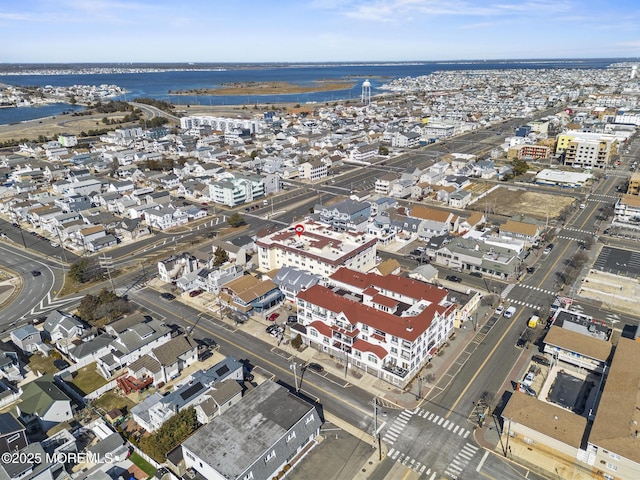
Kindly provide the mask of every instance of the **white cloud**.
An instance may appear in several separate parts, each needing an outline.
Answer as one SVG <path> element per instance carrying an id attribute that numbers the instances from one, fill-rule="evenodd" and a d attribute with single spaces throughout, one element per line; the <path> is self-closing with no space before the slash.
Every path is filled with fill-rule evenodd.
<path id="1" fill-rule="evenodd" d="M 350 18 L 368 21 L 393 22 L 401 22 L 413 19 L 446 16 L 468 16 L 472 17 L 505 16 L 520 14 L 536 17 L 570 11 L 572 7 L 571 0 L 528 0 L 509 3 L 466 0 L 454 0 L 446 2 L 442 0 L 377 0 L 372 2 L 348 1 L 339 3 L 331 0 L 316 0 L 313 5 L 320 8 L 334 9 Z"/>

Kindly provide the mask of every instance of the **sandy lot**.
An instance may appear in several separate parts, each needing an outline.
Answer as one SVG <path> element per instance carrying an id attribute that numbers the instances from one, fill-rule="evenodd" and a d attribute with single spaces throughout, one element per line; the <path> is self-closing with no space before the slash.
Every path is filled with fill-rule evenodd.
<path id="1" fill-rule="evenodd" d="M 487 210 L 492 213 L 508 216 L 512 216 L 517 214 L 521 214 L 533 217 L 542 220 L 546 219 L 548 214 L 549 219 L 555 219 L 565 207 L 572 204 L 576 199 L 556 195 L 512 189 L 500 187 L 473 205 L 473 209 L 481 211 Z"/>

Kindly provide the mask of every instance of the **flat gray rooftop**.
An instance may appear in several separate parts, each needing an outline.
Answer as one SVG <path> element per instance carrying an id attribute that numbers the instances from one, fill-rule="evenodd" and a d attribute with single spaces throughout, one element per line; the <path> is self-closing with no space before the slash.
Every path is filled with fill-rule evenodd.
<path id="1" fill-rule="evenodd" d="M 288 390 L 273 382 L 267 381 L 246 395 L 241 401 L 230 408 L 222 415 L 213 419 L 210 423 L 201 428 L 184 442 L 183 446 L 202 459 L 206 459 L 211 466 L 226 478 L 235 478 L 252 465 L 255 460 L 266 453 L 294 425 L 307 415 L 314 407 L 310 404 L 290 394 Z"/>

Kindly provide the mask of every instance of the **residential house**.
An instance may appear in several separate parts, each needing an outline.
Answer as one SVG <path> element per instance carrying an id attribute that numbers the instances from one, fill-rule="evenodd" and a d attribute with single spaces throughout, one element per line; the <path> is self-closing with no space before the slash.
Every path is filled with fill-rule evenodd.
<path id="1" fill-rule="evenodd" d="M 204 425 L 209 423 L 215 418 L 225 413 L 231 407 L 242 400 L 242 387 L 239 382 L 231 380 L 217 383 L 202 396 L 201 400 L 195 407 L 196 415 L 199 422 Z"/>
<path id="2" fill-rule="evenodd" d="M 176 281 L 181 277 L 188 273 L 198 271 L 198 263 L 196 257 L 186 252 L 180 254 L 174 255 L 164 260 L 158 262 L 158 272 L 160 280 L 166 283 L 171 283 Z"/>
<path id="3" fill-rule="evenodd" d="M 157 360 L 161 368 L 161 377 L 159 381 L 166 382 L 178 376 L 181 371 L 193 364 L 197 359 L 197 346 L 191 338 L 182 335 L 173 338 L 167 342 L 151 350 L 150 356 Z M 133 367 L 129 364 L 129 370 L 131 371 Z"/>
<path id="4" fill-rule="evenodd" d="M 243 275 L 243 276 L 229 282 L 222 286 L 220 296 L 221 301 L 235 310 L 243 312 L 247 312 L 254 309 L 258 312 L 269 309 L 281 301 L 284 297 L 274 282 L 270 280 L 261 280 L 251 275 Z"/>
<path id="5" fill-rule="evenodd" d="M 463 189 L 459 189 L 449 195 L 449 199 L 448 202 L 451 207 L 460 209 L 464 209 L 471 201 L 472 197 L 471 192 Z"/>
<path id="6" fill-rule="evenodd" d="M 71 400 L 55 383 L 51 374 L 46 374 L 24 385 L 20 403 L 15 407 L 20 421 L 25 425 L 27 432 L 32 432 L 39 429 L 46 432 L 54 426 L 62 422 L 71 420 L 73 417 L 73 412 L 71 404 Z"/>
<path id="7" fill-rule="evenodd" d="M 28 324 L 16 329 L 11 332 L 10 337 L 11 341 L 26 354 L 31 354 L 39 350 L 42 340 L 40 331 L 36 329 L 33 325 Z"/>
<path id="8" fill-rule="evenodd" d="M 16 461 L 12 462 L 4 462 L 0 463 L 0 478 L 8 480 L 44 480 L 68 478 L 68 474 L 61 460 L 62 456 L 50 455 L 50 452 L 46 452 L 40 442 L 34 442 L 26 446 L 19 450 L 11 452 L 15 455 Z"/>
<path id="9" fill-rule="evenodd" d="M 3 378 L 10 382 L 20 382 L 24 377 L 20 367 L 17 353 L 13 351 L 8 351 L 0 350 L 0 378 Z"/>
<path id="10" fill-rule="evenodd" d="M 243 400 L 232 406 L 225 412 L 197 431 L 182 444 L 182 450 L 187 469 L 198 472 L 202 477 L 210 479 L 259 480 L 267 480 L 276 476 L 319 434 L 322 421 L 319 413 L 314 406 L 272 381 L 266 381 L 247 394 Z"/>
<path id="11" fill-rule="evenodd" d="M 73 345 L 73 341 L 83 336 L 88 331 L 88 326 L 75 316 L 69 313 L 57 309 L 50 312 L 47 316 L 43 326 L 43 332 L 52 343 L 60 344 L 62 350 L 67 351 L 68 347 Z"/>
<path id="12" fill-rule="evenodd" d="M 143 223 L 140 219 L 131 219 L 125 218 L 116 226 L 115 231 L 116 235 L 120 236 L 125 240 L 136 240 L 140 238 L 150 234 L 149 227 Z"/>
<path id="13" fill-rule="evenodd" d="M 388 173 L 376 179 L 375 186 L 375 193 L 383 195 L 390 195 L 391 191 L 392 184 L 398 180 L 399 176 L 393 173 Z"/>
<path id="14" fill-rule="evenodd" d="M 295 298 L 298 293 L 311 287 L 320 282 L 322 278 L 320 275 L 310 273 L 305 270 L 300 269 L 290 266 L 284 266 L 279 269 L 273 279 L 273 281 L 284 295 L 286 299 L 291 302 L 295 302 Z"/>
<path id="15" fill-rule="evenodd" d="M 70 346 L 67 356 L 77 364 L 86 365 L 95 361 L 99 358 L 107 354 L 111 349 L 111 344 L 115 337 L 107 333 L 103 333 L 97 336 L 80 343 L 72 348 Z"/>
<path id="16" fill-rule="evenodd" d="M 458 215 L 454 213 L 421 205 L 414 205 L 409 212 L 409 216 L 418 219 L 422 220 L 419 227 L 418 235 L 421 240 L 427 240 L 432 237 L 444 235 L 458 232 L 460 219 Z"/>
<path id="17" fill-rule="evenodd" d="M 109 352 L 97 359 L 97 369 L 106 378 L 110 378 L 114 372 L 127 366 L 139 358 L 171 340 L 171 329 L 159 320 L 143 318 L 143 322 L 130 325 L 121 322 L 129 322 L 128 317 L 113 326 L 104 328 L 115 337 L 109 347 Z M 122 332 L 117 332 L 118 328 L 123 328 L 128 325 Z"/>
<path id="18" fill-rule="evenodd" d="M 411 196 L 412 190 L 415 183 L 412 179 L 399 179 L 393 182 L 392 182 L 390 191 L 388 193 L 391 197 L 398 198 L 407 198 Z"/>
<path id="19" fill-rule="evenodd" d="M 392 258 L 388 258 L 377 265 L 370 273 L 372 273 L 383 276 L 390 275 L 396 275 L 400 274 L 401 269 L 401 265 L 396 259 Z"/>
<path id="20" fill-rule="evenodd" d="M 26 446 L 29 442 L 26 436 L 26 428 L 10 413 L 0 413 L 0 454 L 7 452 L 15 452 L 20 450 Z"/>
<path id="21" fill-rule="evenodd" d="M 320 208 L 320 221 L 330 225 L 337 231 L 365 231 L 369 220 L 371 209 L 371 205 L 367 202 L 358 202 L 347 199 L 328 206 L 315 206 L 316 214 Z"/>
<path id="22" fill-rule="evenodd" d="M 163 206 L 154 206 L 146 210 L 145 211 L 145 222 L 149 227 L 164 231 L 188 223 L 188 215 L 181 209 L 177 209 L 170 206 L 165 207 Z"/>
<path id="23" fill-rule="evenodd" d="M 243 276 L 244 275 L 244 271 L 242 267 L 232 262 L 227 262 L 217 267 L 205 268 L 198 271 L 196 281 L 197 286 L 203 290 L 215 295 L 219 294 L 222 287 L 231 281 Z"/>
<path id="24" fill-rule="evenodd" d="M 513 238 L 523 240 L 528 247 L 534 244 L 538 239 L 542 231 L 542 227 L 534 223 L 523 222 L 510 219 L 500 226 L 500 235 L 509 238 Z"/>

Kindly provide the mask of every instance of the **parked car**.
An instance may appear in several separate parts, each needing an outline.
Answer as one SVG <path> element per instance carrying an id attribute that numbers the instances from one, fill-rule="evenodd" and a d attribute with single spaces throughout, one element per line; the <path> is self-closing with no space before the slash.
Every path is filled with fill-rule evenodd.
<path id="1" fill-rule="evenodd" d="M 195 297 L 203 293 L 203 290 L 199 289 L 194 289 L 196 290 L 192 290 L 189 294 L 190 297 Z"/>
<path id="2" fill-rule="evenodd" d="M 59 247 L 60 246 L 59 243 L 55 242 L 51 242 L 51 246 L 55 248 Z"/>
<path id="3" fill-rule="evenodd" d="M 512 306 L 511 306 L 504 311 L 504 316 L 505 318 L 509 318 L 513 317 L 517 310 L 516 307 Z"/>
<path id="4" fill-rule="evenodd" d="M 268 320 L 273 322 L 280 316 L 278 312 L 273 312 L 267 317 L 267 321 Z"/>
<path id="5" fill-rule="evenodd" d="M 164 292 L 160 294 L 160 297 L 165 300 L 170 301 L 174 300 L 176 298 L 175 295 L 172 294 L 167 292 Z"/>
<path id="6" fill-rule="evenodd" d="M 531 372 L 528 372 L 525 376 L 522 383 L 525 386 L 530 387 L 533 382 L 535 378 L 535 373 Z"/>
<path id="7" fill-rule="evenodd" d="M 527 267 L 526 270 L 526 272 L 530 274 L 534 273 L 535 269 L 535 267 Z"/>
<path id="8" fill-rule="evenodd" d="M 551 363 L 549 359 L 542 355 L 533 355 L 531 359 L 534 362 L 544 366 L 550 366 Z"/>
<path id="9" fill-rule="evenodd" d="M 200 344 L 205 346 L 209 348 L 214 348 L 218 345 L 217 344 L 213 339 L 207 337 L 200 339 Z"/>
<path id="10" fill-rule="evenodd" d="M 320 364 L 316 363 L 309 363 L 306 367 L 306 369 L 308 369 L 316 373 L 320 373 L 324 372 L 324 369 Z"/>
<path id="11" fill-rule="evenodd" d="M 287 319 L 287 323 L 290 324 L 298 323 L 298 317 L 295 315 L 289 315 Z"/>
<path id="12" fill-rule="evenodd" d="M 521 385 L 521 391 L 533 397 L 536 397 L 537 395 L 536 391 L 529 386 L 525 385 Z"/>
<path id="13" fill-rule="evenodd" d="M 462 282 L 462 278 L 458 277 L 454 275 L 449 275 L 444 278 L 448 281 L 455 282 L 459 283 Z"/>
<path id="14" fill-rule="evenodd" d="M 470 276 L 473 276 L 478 278 L 482 278 L 482 273 L 478 271 L 474 271 L 470 273 Z"/>
<path id="15" fill-rule="evenodd" d="M 498 306 L 495 311 L 495 315 L 500 316 L 502 315 L 504 311 L 504 307 L 502 306 Z"/>
<path id="16" fill-rule="evenodd" d="M 544 248 L 543 254 L 546 255 L 550 253 L 554 247 L 554 246 L 551 242 L 550 245 L 549 243 L 545 249 Z"/>

